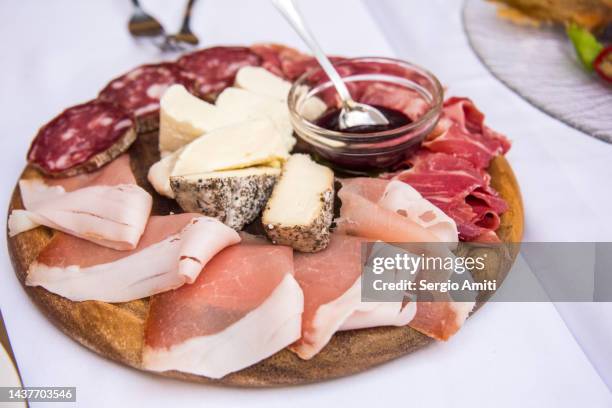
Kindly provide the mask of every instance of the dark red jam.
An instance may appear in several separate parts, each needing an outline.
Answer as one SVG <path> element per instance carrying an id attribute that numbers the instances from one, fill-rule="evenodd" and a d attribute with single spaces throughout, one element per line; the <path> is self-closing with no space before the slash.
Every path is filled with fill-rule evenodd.
<path id="1" fill-rule="evenodd" d="M 380 132 L 396 129 L 409 124 L 413 121 L 403 113 L 397 110 L 377 105 L 372 105 L 384 115 L 390 123 L 386 125 L 363 125 L 355 126 L 340 130 L 339 119 L 341 108 L 330 108 L 314 122 L 317 126 L 334 131 L 340 131 L 350 133 L 358 133 L 362 134 Z"/>

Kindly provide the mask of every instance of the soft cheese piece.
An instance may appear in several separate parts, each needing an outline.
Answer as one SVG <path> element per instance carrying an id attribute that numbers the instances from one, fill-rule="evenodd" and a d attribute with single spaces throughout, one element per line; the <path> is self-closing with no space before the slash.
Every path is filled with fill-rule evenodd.
<path id="1" fill-rule="evenodd" d="M 149 169 L 148 179 L 158 193 L 171 198 L 175 198 L 169 180 L 171 176 L 180 176 L 244 168 L 261 165 L 270 165 L 282 163 L 287 159 L 288 155 L 283 139 L 271 120 L 265 118 L 261 118 L 226 127 L 213 131 L 195 140 L 176 152 L 163 158 Z"/>
<path id="2" fill-rule="evenodd" d="M 11 213 L 8 223 L 10 237 L 38 226 L 43 225 L 93 242 L 100 245 L 119 250 L 127 250 L 135 248 L 145 228 L 152 206 L 152 196 L 137 185 L 130 168 L 129 157 L 125 154 L 95 173 L 63 179 L 24 179 L 19 182 L 21 197 L 25 210 L 16 210 Z"/>
<path id="3" fill-rule="evenodd" d="M 251 92 L 255 94 L 275 99 L 282 102 L 287 107 L 288 97 L 292 84 L 280 77 L 273 74 L 265 68 L 248 66 L 240 69 L 236 75 L 235 86 Z M 310 97 L 305 102 L 301 109 L 301 113 L 307 120 L 314 120 L 327 110 L 327 106 L 319 97 Z M 303 91 L 307 90 L 304 87 Z"/>
<path id="4" fill-rule="evenodd" d="M 291 83 L 278 76 L 273 74 L 265 68 L 249 66 L 241 68 L 236 75 L 235 86 L 257 94 L 283 101 L 286 101 L 291 87 Z"/>
<path id="5" fill-rule="evenodd" d="M 224 90 L 218 97 L 216 101 L 216 106 L 220 109 L 227 112 L 232 112 L 233 114 L 246 120 L 261 117 L 267 117 L 274 123 L 277 129 L 284 139 L 287 151 L 291 150 L 297 141 L 293 136 L 293 128 L 290 119 L 287 103 L 282 101 L 235 87 L 231 87 Z"/>
<path id="6" fill-rule="evenodd" d="M 329 242 L 330 228 L 333 216 L 334 186 L 334 175 L 332 170 L 314 162 L 307 154 L 294 154 L 284 166 L 281 177 L 275 187 L 263 213 L 262 222 L 267 234 L 273 242 L 284 245 L 288 245 L 300 251 L 307 252 L 315 252 L 324 249 Z"/>
<path id="7" fill-rule="evenodd" d="M 239 232 L 247 224 L 253 221 L 261 211 L 268 199 L 280 175 L 280 169 L 272 167 L 252 167 L 245 169 L 171 177 L 170 183 L 176 199 L 183 210 L 187 212 L 198 212 L 217 219 Z"/>
<path id="8" fill-rule="evenodd" d="M 87 241 L 59 232 L 41 252 L 29 268 L 26 282 L 27 286 L 41 286 L 51 292 L 75 301 L 95 300 L 107 302 L 125 302 L 146 297 L 180 287 L 184 284 L 193 283 L 209 260 L 225 247 L 238 243 L 241 239 L 236 232 L 215 219 L 195 214 L 182 214 L 166 216 L 152 216 L 137 248 L 131 251 L 118 251 L 102 247 Z"/>
<path id="9" fill-rule="evenodd" d="M 173 85 L 166 90 L 160 101 L 160 116 L 159 149 L 164 155 L 175 151 L 205 133 L 244 120 L 229 112 L 220 111 L 216 106 L 191 95 L 182 85 Z"/>
<path id="10" fill-rule="evenodd" d="M 176 370 L 217 379 L 254 364 L 272 355 L 299 339 L 301 330 L 301 318 L 304 302 L 302 291 L 293 276 L 293 263 L 291 248 L 262 244 L 249 245 L 241 244 L 226 249 L 213 258 L 193 284 L 153 297 L 145 329 L 145 345 L 143 355 L 143 368 L 155 371 Z"/>
<path id="11" fill-rule="evenodd" d="M 415 315 L 416 307 L 414 302 L 361 302 L 361 256 L 362 246 L 368 240 L 333 233 L 329 246 L 323 251 L 313 254 L 295 254 L 295 277 L 304 293 L 304 310 L 302 322 L 302 338 L 290 348 L 302 359 L 310 359 L 323 349 L 336 331 L 358 329 L 382 326 L 402 326 L 408 324 Z"/>
<path id="12" fill-rule="evenodd" d="M 341 179 L 342 187 L 337 194 L 341 201 L 340 217 L 336 221 L 338 231 L 345 234 L 393 243 L 409 242 L 426 244 L 430 243 L 445 242 L 446 234 L 441 235 L 438 230 L 428 228 L 426 220 L 422 220 L 417 212 L 408 217 L 408 211 L 412 208 L 413 198 L 410 194 L 396 194 L 394 185 L 388 189 L 390 182 L 386 180 L 370 178 Z M 441 340 L 447 340 L 461 328 L 474 306 L 474 302 L 455 302 L 447 296 L 446 301 L 438 299 L 434 302 L 417 302 L 417 310 L 415 318 L 410 323 L 411 327 L 431 337 Z M 453 256 L 448 247 L 440 245 L 429 245 L 430 256 Z M 404 197 L 405 203 L 398 202 L 398 197 Z M 384 201 L 385 193 L 388 193 Z"/>

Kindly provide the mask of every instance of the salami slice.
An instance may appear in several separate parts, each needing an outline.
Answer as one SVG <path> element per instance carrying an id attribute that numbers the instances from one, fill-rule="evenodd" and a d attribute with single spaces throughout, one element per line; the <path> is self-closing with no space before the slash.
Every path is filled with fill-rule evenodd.
<path id="1" fill-rule="evenodd" d="M 125 151 L 136 140 L 136 134 L 132 117 L 125 109 L 107 102 L 94 100 L 89 102 L 69 108 L 41 128 L 32 143 L 27 157 L 30 163 L 48 175 L 55 177 L 66 177 L 94 170 L 101 167 Z"/>
<path id="2" fill-rule="evenodd" d="M 195 81 L 194 92 L 199 96 L 205 99 L 211 100 L 215 98 L 218 93 L 233 84 L 237 71 L 244 66 L 261 66 L 261 58 L 247 47 L 214 47 L 187 54 L 178 60 L 178 65 L 186 76 Z"/>
<path id="3" fill-rule="evenodd" d="M 174 84 L 181 84 L 190 89 L 193 82 L 184 75 L 175 63 L 162 63 L 141 66 L 111 81 L 100 93 L 98 99 L 119 105 L 135 116 L 138 132 L 145 132 L 157 129 L 159 125 L 159 100 L 167 88 Z"/>

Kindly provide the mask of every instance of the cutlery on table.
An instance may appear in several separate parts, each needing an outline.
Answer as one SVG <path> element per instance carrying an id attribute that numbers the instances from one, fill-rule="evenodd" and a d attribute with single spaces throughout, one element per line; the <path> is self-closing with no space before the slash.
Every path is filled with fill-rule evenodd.
<path id="1" fill-rule="evenodd" d="M 139 0 L 131 0 L 134 7 L 134 12 L 128 23 L 128 29 L 132 36 L 137 37 L 156 37 L 164 35 L 165 32 L 161 24 L 156 19 L 145 12 L 140 5 Z"/>
<path id="2" fill-rule="evenodd" d="M 188 0 L 186 8 L 184 14 L 183 21 L 180 29 L 178 33 L 171 35 L 167 35 L 165 45 L 171 47 L 182 49 L 185 44 L 194 46 L 198 44 L 199 40 L 197 36 L 191 31 L 190 26 L 192 10 L 196 0 Z"/>
<path id="3" fill-rule="evenodd" d="M 318 61 L 322 69 L 327 75 L 337 91 L 342 101 L 342 106 L 339 118 L 340 129 L 347 129 L 353 127 L 366 125 L 388 125 L 389 121 L 379 110 L 371 106 L 354 101 L 345 83 L 328 58 L 325 54 L 306 24 L 304 19 L 293 0 L 272 0 L 275 6 L 308 46 Z"/>

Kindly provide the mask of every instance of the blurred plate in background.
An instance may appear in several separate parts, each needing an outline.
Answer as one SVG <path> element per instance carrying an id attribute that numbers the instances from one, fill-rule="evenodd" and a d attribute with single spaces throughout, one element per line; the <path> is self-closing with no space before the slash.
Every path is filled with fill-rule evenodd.
<path id="1" fill-rule="evenodd" d="M 574 56 L 573 50 L 562 28 L 548 26 L 534 27 L 518 25 L 498 17 L 496 11 L 496 5 L 484 0 L 466 0 L 463 13 L 464 27 L 471 45 L 475 52 L 487 68 L 500 80 L 526 100 L 550 115 L 596 138 L 612 143 L 612 88 L 584 70 Z"/>

